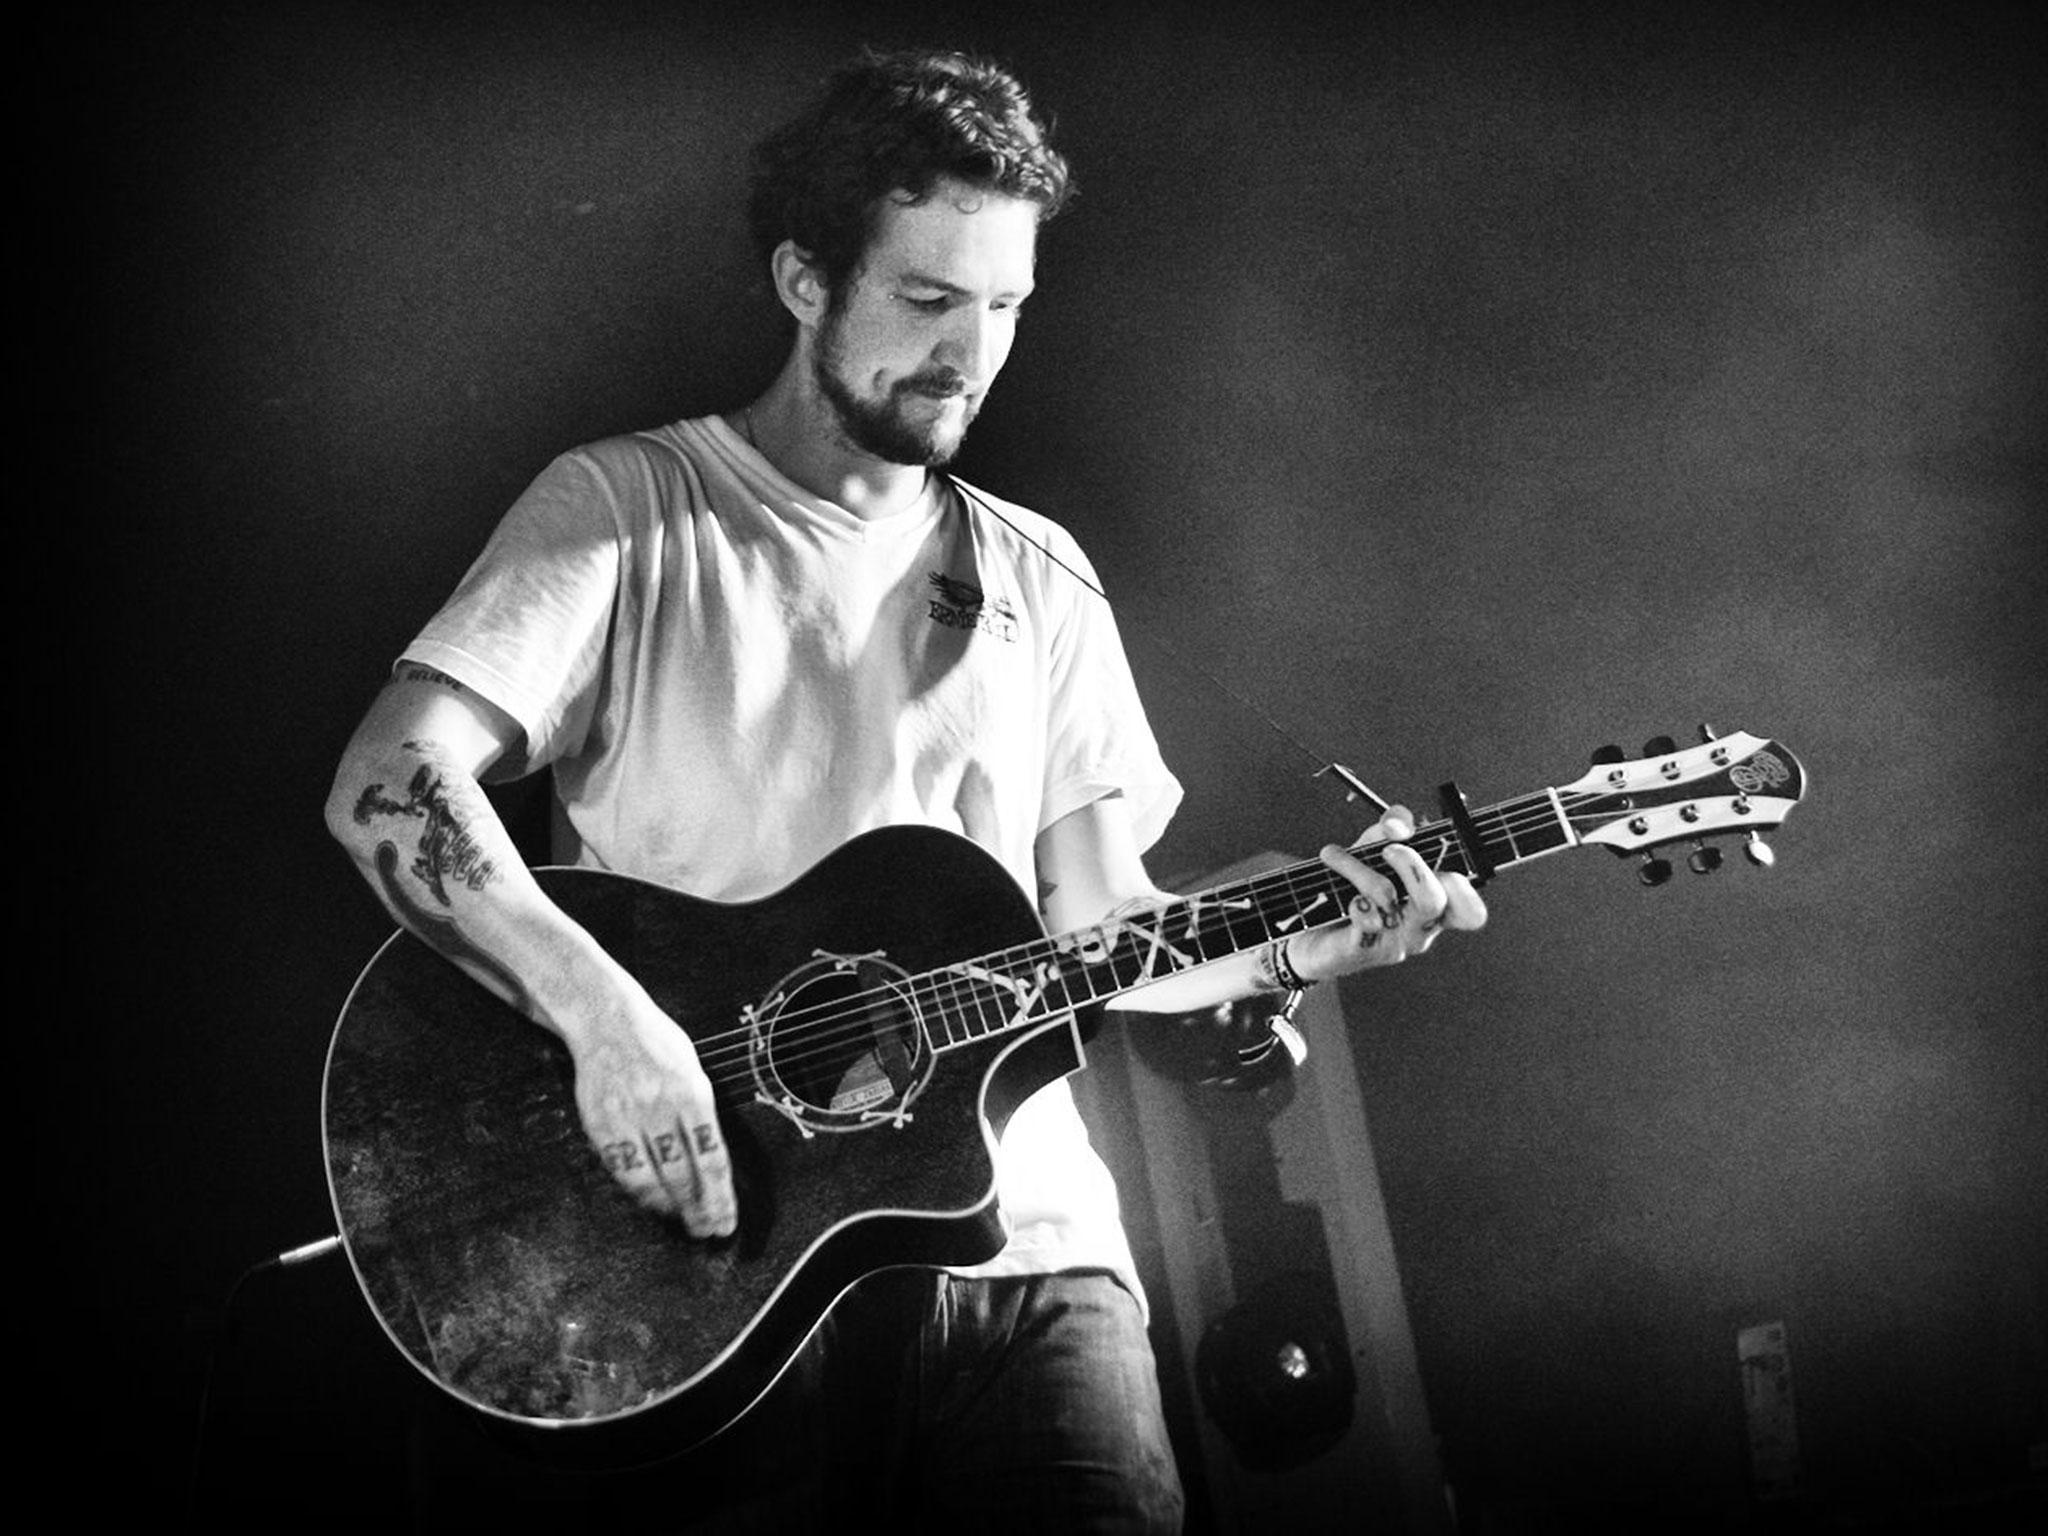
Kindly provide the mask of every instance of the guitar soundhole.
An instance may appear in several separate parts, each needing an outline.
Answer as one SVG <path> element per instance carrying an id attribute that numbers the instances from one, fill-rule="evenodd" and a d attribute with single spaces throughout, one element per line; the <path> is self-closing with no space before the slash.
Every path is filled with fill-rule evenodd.
<path id="1" fill-rule="evenodd" d="M 933 1059 L 904 971 L 878 959 L 826 956 L 791 974 L 756 1013 L 751 1062 L 761 1098 L 807 1130 L 853 1131 L 900 1122 L 931 1074 Z"/>

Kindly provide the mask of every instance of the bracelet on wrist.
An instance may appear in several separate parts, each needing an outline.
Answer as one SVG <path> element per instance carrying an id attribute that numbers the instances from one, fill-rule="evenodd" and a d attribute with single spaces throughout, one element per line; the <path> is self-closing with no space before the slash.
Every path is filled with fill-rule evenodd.
<path id="1" fill-rule="evenodd" d="M 1269 946 L 1270 970 L 1281 989 L 1290 992 L 1301 992 L 1315 983 L 1304 977 L 1293 967 L 1289 953 L 1289 935 L 1271 941 Z"/>

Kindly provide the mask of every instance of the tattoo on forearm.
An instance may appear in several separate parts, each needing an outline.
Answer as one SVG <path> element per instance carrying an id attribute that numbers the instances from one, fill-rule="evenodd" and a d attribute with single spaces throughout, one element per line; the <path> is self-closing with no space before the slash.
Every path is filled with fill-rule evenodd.
<path id="1" fill-rule="evenodd" d="M 448 773 L 437 749 L 426 743 L 408 740 L 404 747 L 423 758 L 402 799 L 392 796 L 381 782 L 366 786 L 351 812 L 356 825 L 367 827 L 380 818 L 400 817 L 421 823 L 410 865 L 396 840 L 380 840 L 371 855 L 376 879 L 390 907 L 403 925 L 445 955 L 492 979 L 515 1006 L 530 1012 L 527 991 L 501 962 L 478 947 L 447 915 L 420 900 L 417 887 L 424 885 L 440 909 L 451 908 L 450 881 L 477 892 L 503 878 L 469 829 L 477 818 L 493 814 L 473 782 Z M 401 866 L 414 878 L 409 882 L 400 878 Z"/>
<path id="2" fill-rule="evenodd" d="M 366 786 L 353 810 L 353 820 L 366 827 L 376 816 L 405 816 L 423 823 L 411 872 L 426 884 L 442 907 L 451 905 L 447 882 L 453 879 L 475 892 L 499 880 L 499 871 L 478 845 L 469 828 L 476 813 L 490 814 L 488 804 L 470 803 L 482 799 L 475 791 L 451 787 L 448 778 L 433 760 L 433 750 L 420 742 L 408 742 L 405 747 L 426 757 L 410 781 L 404 801 L 392 798 L 381 783 Z"/>
<path id="3" fill-rule="evenodd" d="M 511 971 L 458 930 L 453 920 L 424 907 L 414 897 L 410 887 L 397 877 L 402 854 L 394 843 L 385 840 L 375 851 L 375 872 L 388 901 L 404 926 L 449 958 L 468 963 L 473 968 L 495 979 L 504 994 L 523 1012 L 532 1013 L 528 993 Z"/>

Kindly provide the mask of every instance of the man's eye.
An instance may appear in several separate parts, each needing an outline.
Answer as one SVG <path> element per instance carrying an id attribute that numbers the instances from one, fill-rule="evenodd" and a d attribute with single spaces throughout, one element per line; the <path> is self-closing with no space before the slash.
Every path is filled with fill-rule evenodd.
<path id="1" fill-rule="evenodd" d="M 904 294 L 905 301 L 920 312 L 936 314 L 947 308 L 951 301 L 950 296 L 944 295 L 925 297 Z"/>

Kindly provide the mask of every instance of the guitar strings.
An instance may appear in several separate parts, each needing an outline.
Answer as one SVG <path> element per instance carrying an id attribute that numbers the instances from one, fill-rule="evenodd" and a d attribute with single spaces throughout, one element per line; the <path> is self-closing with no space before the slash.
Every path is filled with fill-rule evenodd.
<path id="1" fill-rule="evenodd" d="M 1089 983 L 1091 975 L 1116 970 L 1113 958 L 1077 964 L 1050 940 L 1038 940 L 972 961 L 992 975 L 1026 980 L 1037 987 L 1027 1005 L 1009 986 L 948 967 L 805 1008 L 790 1009 L 774 1017 L 773 1029 L 809 1030 L 804 1044 L 777 1052 L 777 1060 L 793 1069 L 822 1053 L 840 1051 L 854 1038 L 872 1035 L 876 1008 L 905 1000 L 921 1024 L 928 1008 L 946 1028 L 935 1049 L 941 1051 L 1021 1027 L 1043 1025 L 1103 995 Z M 1242 907 L 1269 905 L 1276 884 L 1297 897 L 1305 874 L 1312 899 L 1339 894 L 1348 885 L 1318 862 L 1309 862 L 1186 899 L 1160 911 L 1156 922 L 1133 918 L 1138 947 L 1165 942 L 1176 921 L 1186 918 L 1177 945 L 1201 951 L 1243 918 Z M 1540 797 L 1543 812 L 1536 820 L 1503 807 L 1476 815 L 1475 827 L 1486 821 L 1500 830 L 1522 830 L 1556 821 L 1546 795 Z M 735 1038 L 743 1055 L 753 1051 L 755 1032 L 752 1025 L 706 1037 L 704 1056 L 711 1066 L 727 1066 L 735 1049 L 713 1043 Z M 1446 821 L 1419 827 L 1409 843 L 1420 852 L 1433 841 L 1437 859 L 1457 846 Z M 1255 913 L 1264 937 L 1272 937 L 1273 923 L 1263 913 Z M 951 1020 L 967 1024 L 966 1039 L 952 1039 Z M 1110 994 L 1142 984 L 1142 977 L 1119 981 Z M 1056 984 L 1063 995 L 1051 1009 L 1042 1005 Z M 979 1018 L 979 1029 L 961 1017 L 970 1009 Z M 1250 946 L 1233 938 L 1227 954 Z M 1074 997 L 1076 980 L 1087 986 L 1085 996 Z M 827 1021 L 822 1027 L 809 1028 L 813 1016 Z M 994 1027 L 987 1020 L 992 1008 L 998 1016 Z"/>
<path id="2" fill-rule="evenodd" d="M 1107 960 L 1076 964 L 1051 941 L 1042 940 L 983 958 L 977 963 L 994 975 L 1024 975 L 1042 983 L 1030 1002 L 1040 1005 L 1057 984 L 1063 994 L 1052 1009 L 1039 1008 L 1034 1020 L 1011 988 L 946 967 L 923 977 L 910 977 L 808 1009 L 790 1009 L 776 1017 L 776 1027 L 801 1028 L 813 1014 L 828 1021 L 841 1014 L 858 1020 L 845 1028 L 871 1031 L 875 1008 L 898 998 L 931 1008 L 947 1026 L 938 1050 L 969 1042 L 1023 1023 L 1042 1023 L 1095 1000 L 1096 988 L 1088 985 L 1086 997 L 1074 998 L 1072 982 L 1088 983 L 1092 974 L 1116 968 Z M 1205 894 L 1161 910 L 1156 922 L 1135 918 L 1137 945 L 1172 942 L 1211 958 L 1206 952 L 1219 936 L 1232 940 L 1226 954 L 1249 946 L 1231 936 L 1228 929 L 1244 922 L 1243 906 L 1269 906 L 1274 884 L 1286 885 L 1288 894 L 1299 896 L 1300 874 L 1310 875 L 1309 894 L 1319 899 L 1343 888 L 1323 865 L 1307 864 Z M 1410 846 L 1440 842 L 1439 855 L 1452 843 L 1439 824 L 1418 829 Z M 956 1018 L 969 1008 L 979 1017 L 980 1029 L 969 1023 L 967 1040 L 953 1040 L 948 1014 Z M 830 1050 L 843 1043 L 844 1035 L 828 1027 L 812 1031 L 811 1050 Z M 1261 937 L 1270 937 L 1274 926 L 1270 916 L 1254 911 Z M 810 1053 L 798 1050 L 783 1058 L 793 1065 Z M 987 1017 L 992 1006 L 998 1013 L 998 1024 L 990 1029 Z M 1508 827 L 1511 818 L 1498 815 L 1487 818 Z M 1177 941 L 1167 937 L 1184 918 Z M 1137 984 L 1119 979 L 1118 991 Z M 732 1032 L 750 1037 L 751 1029 Z"/>
<path id="3" fill-rule="evenodd" d="M 1115 950 L 1095 961 L 1075 959 L 1070 946 L 1062 950 L 1059 938 L 1046 938 L 806 1007 L 786 1009 L 770 1020 L 770 1033 L 802 1033 L 799 1044 L 769 1051 L 778 1069 L 798 1070 L 812 1060 L 841 1053 L 854 1041 L 873 1037 L 877 1010 L 903 1003 L 936 1053 L 1020 1028 L 1041 1026 L 1090 1003 L 1155 978 L 1117 979 Z M 1140 949 L 1168 944 L 1200 954 L 1219 937 L 1231 940 L 1227 955 L 1252 946 L 1231 936 L 1231 925 L 1256 920 L 1267 939 L 1274 937 L 1275 898 L 1285 896 L 1297 911 L 1279 918 L 1284 929 L 1323 899 L 1347 892 L 1349 883 L 1318 861 L 1307 861 L 1194 895 L 1150 913 L 1126 920 Z M 1571 828 L 1592 819 L 1581 809 L 1587 802 L 1613 798 L 1605 793 L 1559 793 L 1556 801 L 1545 791 L 1475 813 L 1471 819 L 1483 842 L 1506 841 L 1512 863 L 1535 855 L 1519 854 L 1516 834 L 1557 827 L 1560 813 Z M 751 1023 L 705 1036 L 699 1043 L 700 1061 L 710 1076 L 736 1082 L 727 1069 L 747 1066 L 757 1047 L 757 1026 Z M 1418 826 L 1408 842 L 1435 868 L 1463 847 L 1451 822 L 1444 820 Z M 966 964 L 1033 989 L 1028 1000 L 1002 981 L 962 973 Z M 1374 864 L 1385 844 L 1358 845 L 1351 850 Z M 1106 972 L 1119 984 L 1099 992 L 1090 979 Z M 1042 1006 L 1055 988 L 1062 994 L 1054 1008 Z M 928 1015 L 944 1027 L 944 1038 L 935 1038 Z M 952 1038 L 956 1021 L 968 1030 L 965 1039 Z M 1087 995 L 1074 997 L 1075 982 L 1083 984 Z"/>
<path id="4" fill-rule="evenodd" d="M 984 958 L 990 974 L 1030 974 L 1043 985 L 1028 1001 L 996 982 L 946 971 L 896 981 L 814 1009 L 793 1009 L 776 1019 L 775 1026 L 797 1032 L 811 1015 L 824 1018 L 827 1024 L 812 1031 L 807 1043 L 784 1048 L 776 1058 L 793 1072 L 820 1053 L 842 1049 L 854 1036 L 871 1032 L 877 1008 L 904 1003 L 937 1051 L 1027 1025 L 1043 1025 L 1096 998 L 1092 978 L 1115 963 L 1075 964 L 1040 942 Z M 1211 959 L 1207 952 L 1219 933 L 1244 922 L 1241 912 L 1229 911 L 1204 923 L 1197 909 L 1177 942 Z M 1168 909 L 1159 924 L 1138 931 L 1137 946 L 1160 941 L 1159 935 L 1187 912 Z M 1313 879 L 1308 890 L 1317 897 L 1330 894 L 1331 873 L 1319 866 L 1306 866 Z M 1212 915 L 1221 901 L 1234 908 L 1245 904 L 1232 890 L 1205 894 Z M 1255 912 L 1260 937 L 1269 936 L 1274 926 L 1270 918 Z M 1116 990 L 1126 990 L 1137 978 L 1120 979 Z M 1248 946 L 1231 937 L 1228 953 Z M 1279 883 L 1299 886 L 1291 871 Z M 954 1038 L 955 1027 L 965 1028 L 966 1039 Z M 934 1022 L 943 1028 L 943 1039 L 931 1029 Z M 1075 981 L 1082 983 L 1082 996 L 1075 997 Z M 1277 882 L 1270 878 L 1256 883 L 1271 887 Z M 1040 969 L 1049 958 L 1051 971 Z"/>
<path id="5" fill-rule="evenodd" d="M 1091 963 L 1059 948 L 1058 940 L 1043 938 L 976 958 L 971 963 L 988 975 L 975 976 L 947 967 L 833 999 L 827 1004 L 784 1010 L 773 1019 L 772 1029 L 803 1035 L 796 1048 L 776 1050 L 776 1061 L 793 1069 L 821 1053 L 831 1053 L 871 1031 L 876 1008 L 906 1000 L 918 1017 L 944 1025 L 944 1037 L 933 1041 L 938 1050 L 971 1043 L 1038 1016 L 1036 1022 L 1047 1022 L 1094 998 L 1093 987 L 1083 999 L 1074 997 L 1074 983 L 1086 983 L 1090 971 L 1114 968 L 1109 956 Z M 1180 947 L 1205 950 L 1233 919 L 1243 922 L 1250 906 L 1265 938 L 1271 936 L 1271 920 L 1260 916 L 1254 886 L 1279 884 L 1270 874 L 1258 881 L 1205 893 L 1191 902 L 1130 919 L 1140 946 L 1184 916 L 1192 918 L 1176 941 Z M 752 1051 L 754 1028 L 747 1026 L 709 1039 L 700 1051 L 707 1064 L 724 1054 Z M 1035 989 L 1029 1004 L 994 977 L 1014 978 Z M 723 1053 L 712 1042 L 735 1037 L 741 1042 Z M 1045 1009 L 1045 998 L 1058 994 L 1061 1006 Z M 955 1023 L 967 1031 L 964 1039 L 954 1039 Z M 994 1028 L 988 1024 L 991 1011 L 998 1017 Z M 980 1025 L 967 1021 L 970 1011 Z"/>

